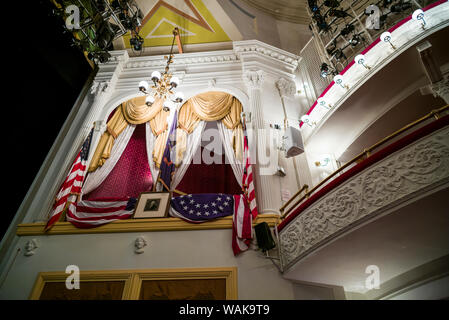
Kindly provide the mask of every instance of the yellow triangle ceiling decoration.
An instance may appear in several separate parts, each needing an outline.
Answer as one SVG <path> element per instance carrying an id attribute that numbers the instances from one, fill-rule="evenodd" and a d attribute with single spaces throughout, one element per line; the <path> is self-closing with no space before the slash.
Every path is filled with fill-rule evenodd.
<path id="1" fill-rule="evenodd" d="M 231 40 L 204 4 L 202 0 L 176 0 L 166 1 L 160 0 L 156 1 L 152 1 L 156 3 L 150 8 L 142 22 L 142 25 L 139 34 L 144 40 L 144 47 L 161 46 L 169 46 L 172 44 L 173 36 L 172 32 L 174 27 L 178 27 L 180 31 L 181 40 L 183 44 L 194 44 L 231 41 Z M 132 47 L 129 45 L 130 34 L 123 36 L 126 48 Z M 187 6 L 189 10 L 183 9 Z M 177 2 L 179 5 L 175 6 Z"/>
<path id="2" fill-rule="evenodd" d="M 173 37 L 173 29 L 178 26 L 180 37 L 187 36 L 195 36 L 195 34 L 171 22 L 164 18 L 158 23 L 158 24 L 155 28 L 155 30 L 151 31 L 146 37 L 147 39 L 158 38 L 170 38 L 171 41 Z"/>

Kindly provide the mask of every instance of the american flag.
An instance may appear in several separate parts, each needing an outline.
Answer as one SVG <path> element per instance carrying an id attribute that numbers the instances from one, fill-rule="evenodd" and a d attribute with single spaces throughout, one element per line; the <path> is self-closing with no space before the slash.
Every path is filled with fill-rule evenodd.
<path id="1" fill-rule="evenodd" d="M 239 253 L 248 249 L 252 236 L 252 221 L 258 215 L 252 169 L 248 144 L 248 140 L 246 132 L 246 125 L 243 120 L 244 140 L 244 172 L 242 182 L 242 186 L 243 196 L 236 201 L 235 206 L 235 213 L 233 217 L 233 233 L 232 246 L 234 255 L 240 254 Z"/>
<path id="2" fill-rule="evenodd" d="M 93 133 L 93 127 L 88 136 L 84 142 L 70 169 L 69 173 L 62 185 L 56 197 L 52 212 L 45 228 L 46 231 L 53 226 L 59 219 L 62 213 L 66 210 L 70 203 L 76 202 L 77 196 L 81 193 L 81 189 L 87 170 L 86 164 L 88 156 Z"/>
<path id="3" fill-rule="evenodd" d="M 222 217 L 233 215 L 232 234 L 232 248 L 235 255 L 248 249 L 252 236 L 252 217 L 245 195 L 233 195 L 220 193 L 216 194 L 191 194 L 178 197 L 172 198 L 169 212 L 171 216 L 180 218 L 192 223 L 201 223 Z"/>
<path id="4" fill-rule="evenodd" d="M 137 199 L 132 197 L 126 197 L 122 198 L 114 198 L 91 200 L 83 200 L 70 204 L 66 214 L 67 220 L 77 227 L 80 228 L 93 228 L 113 221 L 130 218 L 134 211 L 136 205 Z"/>
<path id="5" fill-rule="evenodd" d="M 191 194 L 172 198 L 171 202 L 170 213 L 173 217 L 178 217 L 189 222 L 196 223 L 202 223 L 217 218 L 232 215 L 234 212 L 234 199 L 233 195 L 218 193 L 212 193 L 208 194 Z"/>
<path id="6" fill-rule="evenodd" d="M 242 182 L 242 188 L 245 196 L 249 204 L 251 214 L 253 219 L 258 215 L 256 200 L 252 169 L 250 158 L 250 154 L 248 146 L 248 139 L 246 133 L 246 129 L 244 129 L 244 155 L 243 160 L 244 158 L 244 172 Z"/>

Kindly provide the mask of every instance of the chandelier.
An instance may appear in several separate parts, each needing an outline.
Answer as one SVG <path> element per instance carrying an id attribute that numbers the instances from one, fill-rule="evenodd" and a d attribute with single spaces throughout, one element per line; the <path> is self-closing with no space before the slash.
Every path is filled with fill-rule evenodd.
<path id="1" fill-rule="evenodd" d="M 145 102 L 147 106 L 151 106 L 154 102 L 156 98 L 164 99 L 163 108 L 164 111 L 169 111 L 173 103 L 180 103 L 184 100 L 184 96 L 182 92 L 174 92 L 174 90 L 179 84 L 179 78 L 173 76 L 169 69 L 170 64 L 173 63 L 173 45 L 176 37 L 179 33 L 178 27 L 173 30 L 173 39 L 171 47 L 169 56 L 165 56 L 164 58 L 167 59 L 167 64 L 165 70 L 162 74 L 158 71 L 153 71 L 151 74 L 151 79 L 153 83 L 151 86 L 151 91 L 148 81 L 140 81 L 138 86 L 140 91 L 147 95 Z"/>

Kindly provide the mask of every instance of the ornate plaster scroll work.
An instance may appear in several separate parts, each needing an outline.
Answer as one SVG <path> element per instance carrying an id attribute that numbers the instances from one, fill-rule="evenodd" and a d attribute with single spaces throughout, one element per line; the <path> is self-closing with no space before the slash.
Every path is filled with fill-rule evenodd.
<path id="1" fill-rule="evenodd" d="M 184 57 L 180 56 L 176 58 L 173 64 L 176 65 L 195 65 L 209 63 L 223 63 L 234 62 L 240 59 L 237 55 L 233 53 L 227 53 L 229 54 L 207 55 L 197 55 L 188 57 Z M 125 67 L 129 69 L 135 68 L 154 67 L 164 67 L 167 61 L 161 57 L 161 58 L 141 61 L 129 62 Z"/>
<path id="2" fill-rule="evenodd" d="M 109 82 L 107 81 L 100 81 L 94 80 L 91 87 L 90 93 L 95 96 L 99 96 L 100 94 L 108 92 L 107 91 L 109 86 Z"/>
<path id="3" fill-rule="evenodd" d="M 296 87 L 295 83 L 284 78 L 280 78 L 280 79 L 276 81 L 276 86 L 279 90 L 282 97 L 289 97 L 293 96 L 296 92 Z"/>
<path id="4" fill-rule="evenodd" d="M 297 57 L 288 56 L 280 51 L 276 50 L 277 48 L 272 47 L 270 48 L 261 44 L 251 44 L 243 45 L 239 44 L 235 49 L 238 54 L 245 53 L 256 52 L 265 56 L 273 58 L 282 62 L 284 62 L 293 66 L 298 66 L 298 61 Z"/>
<path id="5" fill-rule="evenodd" d="M 254 71 L 246 71 L 243 76 L 243 79 L 246 85 L 251 89 L 261 89 L 264 79 L 264 72 L 261 70 L 258 70 Z"/>
<path id="6" fill-rule="evenodd" d="M 335 236 L 349 230 L 360 222 L 381 213 L 381 212 L 417 195 L 420 191 L 429 190 L 449 180 L 449 128 L 446 127 L 398 151 L 363 171 L 342 184 L 309 207 L 299 215 L 284 229 L 280 233 L 283 258 L 286 268 Z"/>

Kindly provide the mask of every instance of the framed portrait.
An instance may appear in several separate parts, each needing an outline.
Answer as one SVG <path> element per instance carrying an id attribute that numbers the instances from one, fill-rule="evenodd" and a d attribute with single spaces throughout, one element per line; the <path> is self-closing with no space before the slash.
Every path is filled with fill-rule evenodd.
<path id="1" fill-rule="evenodd" d="M 170 199 L 170 192 L 144 192 L 139 195 L 139 197 L 134 214 L 134 218 L 159 218 L 168 216 L 169 203 Z"/>

